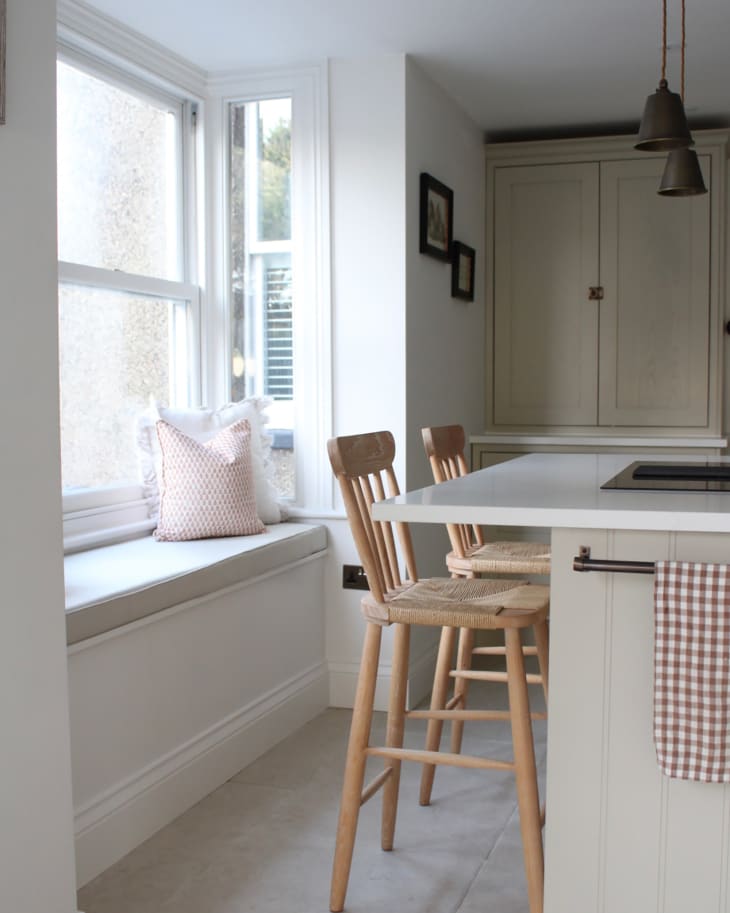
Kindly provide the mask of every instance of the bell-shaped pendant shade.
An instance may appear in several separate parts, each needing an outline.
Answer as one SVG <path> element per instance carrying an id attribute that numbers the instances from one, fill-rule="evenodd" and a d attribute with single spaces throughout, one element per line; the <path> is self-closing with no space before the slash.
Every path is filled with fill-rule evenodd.
<path id="1" fill-rule="evenodd" d="M 650 151 L 661 151 L 690 146 L 692 141 L 681 96 L 670 91 L 666 79 L 661 79 L 657 90 L 647 98 L 640 126 L 638 141 L 635 145 L 636 149 Z"/>
<path id="2" fill-rule="evenodd" d="M 696 152 L 688 147 L 673 149 L 669 154 L 658 193 L 667 196 L 687 196 L 703 194 L 707 192 Z"/>

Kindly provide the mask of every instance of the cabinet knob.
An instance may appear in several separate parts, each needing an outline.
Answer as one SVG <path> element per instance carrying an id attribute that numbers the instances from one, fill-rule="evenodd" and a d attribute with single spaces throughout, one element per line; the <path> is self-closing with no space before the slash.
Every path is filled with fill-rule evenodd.
<path id="1" fill-rule="evenodd" d="M 589 291 L 588 300 L 602 300 L 604 296 L 604 289 L 600 285 L 595 287 L 589 287 Z"/>

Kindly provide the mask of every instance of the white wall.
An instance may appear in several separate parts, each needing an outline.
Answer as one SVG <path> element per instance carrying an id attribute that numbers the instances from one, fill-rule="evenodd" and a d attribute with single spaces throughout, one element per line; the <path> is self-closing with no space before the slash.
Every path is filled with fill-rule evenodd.
<path id="1" fill-rule="evenodd" d="M 2 582 L 2 636 L 0 640 L 0 727 L 2 734 L 0 794 L 0 909 L 13 913 L 70 913 L 76 909 L 72 825 L 62 559 L 58 401 L 55 178 L 55 7 L 54 0 L 8 0 L 6 125 L 0 127 L 0 260 L 3 330 L 0 334 L 0 368 L 2 442 L 0 578 Z"/>
<path id="2" fill-rule="evenodd" d="M 387 428 L 395 434 L 397 450 L 396 471 L 403 489 L 431 483 L 420 434 L 421 425 L 460 422 L 470 431 L 483 430 L 484 360 L 483 281 L 478 279 L 475 301 L 467 304 L 450 298 L 450 267 L 418 253 L 419 173 L 427 170 L 454 189 L 456 203 L 455 236 L 477 249 L 478 267 L 484 263 L 484 166 L 481 134 L 449 97 L 404 55 L 331 61 L 330 69 L 330 153 L 335 435 Z M 329 522 L 331 548 L 327 576 L 327 652 L 331 673 L 331 703 L 346 706 L 352 697 L 362 635 L 358 593 L 341 590 L 341 564 L 358 562 L 347 524 Z M 413 528 L 420 575 L 443 574 L 448 541 L 445 528 Z M 415 693 L 430 684 L 428 671 L 435 644 L 434 631 L 414 631 L 410 682 Z M 387 678 L 391 644 L 386 636 L 381 660 L 383 684 Z"/>
<path id="3" fill-rule="evenodd" d="M 330 163 L 333 356 L 333 428 L 335 435 L 390 429 L 400 442 L 405 428 L 405 194 L 404 173 L 405 151 L 405 59 L 402 54 L 375 58 L 330 61 L 329 85 L 330 107 Z M 405 466 L 402 449 L 397 456 L 397 469 Z"/>
<path id="4" fill-rule="evenodd" d="M 405 472 L 404 432 L 405 428 L 405 245 L 404 180 L 405 144 L 405 59 L 403 55 L 330 60 L 329 83 L 333 389 L 333 435 L 341 435 L 386 429 L 392 431 L 397 441 L 396 472 L 402 479 Z M 327 577 L 327 655 L 331 673 L 330 700 L 334 706 L 352 706 L 364 627 L 359 607 L 361 593 L 341 589 L 341 563 L 359 563 L 347 523 L 335 521 L 329 524 L 331 546 Z M 381 657 L 386 667 L 390 660 L 390 639 L 386 636 Z M 338 492 L 335 500 L 342 510 Z"/>
<path id="5" fill-rule="evenodd" d="M 462 424 L 467 434 L 484 430 L 484 352 L 485 164 L 482 132 L 410 57 L 406 69 L 406 277 L 406 479 L 409 490 L 431 484 L 432 475 L 424 454 L 420 428 L 431 425 Z M 419 253 L 419 176 L 424 170 L 454 190 L 453 238 L 476 249 L 475 294 L 472 303 L 451 297 L 451 265 Z M 433 573 L 443 573 L 443 555 L 449 546 L 446 531 L 414 527 L 414 539 L 421 566 Z"/>
<path id="6" fill-rule="evenodd" d="M 421 426 L 461 423 L 468 434 L 484 431 L 484 357 L 485 167 L 483 134 L 474 122 L 409 57 L 406 70 L 406 268 L 406 363 L 407 479 L 409 489 L 431 482 L 430 468 L 423 457 Z M 419 174 L 425 170 L 454 191 L 454 238 L 476 249 L 475 294 L 472 303 L 451 297 L 451 265 L 418 252 L 419 212 Z"/>

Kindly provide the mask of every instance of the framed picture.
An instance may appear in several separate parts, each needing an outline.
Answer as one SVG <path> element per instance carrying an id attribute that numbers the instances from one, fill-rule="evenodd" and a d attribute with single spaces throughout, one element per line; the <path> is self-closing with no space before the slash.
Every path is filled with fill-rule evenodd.
<path id="1" fill-rule="evenodd" d="M 452 247 L 452 264 L 451 293 L 452 297 L 470 301 L 474 299 L 475 250 L 459 241 L 454 241 Z"/>
<path id="2" fill-rule="evenodd" d="M 448 262 L 451 258 L 451 247 L 453 224 L 453 191 L 424 171 L 420 176 L 420 203 L 419 248 L 420 252 Z"/>

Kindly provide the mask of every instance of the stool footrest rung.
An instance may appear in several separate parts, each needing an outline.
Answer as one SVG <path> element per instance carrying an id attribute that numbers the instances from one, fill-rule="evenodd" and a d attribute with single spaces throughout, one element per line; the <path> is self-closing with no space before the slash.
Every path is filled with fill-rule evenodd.
<path id="1" fill-rule="evenodd" d="M 514 770 L 514 763 L 487 758 L 436 751 L 383 747 L 370 747 L 366 749 L 366 754 L 370 756 L 388 757 L 401 761 L 405 760 L 428 764 L 442 765 L 475 769 L 485 769 Z"/>
<path id="2" fill-rule="evenodd" d="M 445 709 L 414 710 L 406 712 L 406 718 L 411 719 L 437 719 L 447 721 L 451 720 L 460 721 L 510 721 L 511 717 L 510 711 L 468 709 L 462 710 L 449 709 L 448 704 Z M 546 720 L 547 712 L 530 712 L 530 720 Z"/>
<path id="3" fill-rule="evenodd" d="M 467 709 L 459 710 L 447 708 L 443 709 L 415 710 L 406 712 L 407 719 L 427 719 L 471 721 L 489 721 L 510 720 L 510 711 L 475 709 Z"/>
<path id="4" fill-rule="evenodd" d="M 503 646 L 483 646 L 473 648 L 472 653 L 474 655 L 506 655 L 506 648 Z M 522 647 L 523 655 L 533 656 L 537 655 L 537 650 L 536 646 L 527 645 Z"/>
<path id="5" fill-rule="evenodd" d="M 508 679 L 508 673 L 500 671 L 474 670 L 453 670 L 449 672 L 450 677 L 481 681 L 498 682 L 507 683 Z M 526 673 L 525 678 L 528 684 L 542 684 L 542 678 L 540 674 L 534 673 Z"/>
<path id="6" fill-rule="evenodd" d="M 459 705 L 464 703 L 464 697 L 463 693 L 457 693 L 448 701 L 445 706 L 447 710 L 451 710 L 455 708 Z"/>
<path id="7" fill-rule="evenodd" d="M 393 768 L 389 766 L 385 768 L 382 772 L 375 777 L 365 787 L 362 791 L 360 801 L 361 806 L 365 804 L 385 783 L 389 779 L 393 772 Z"/>

